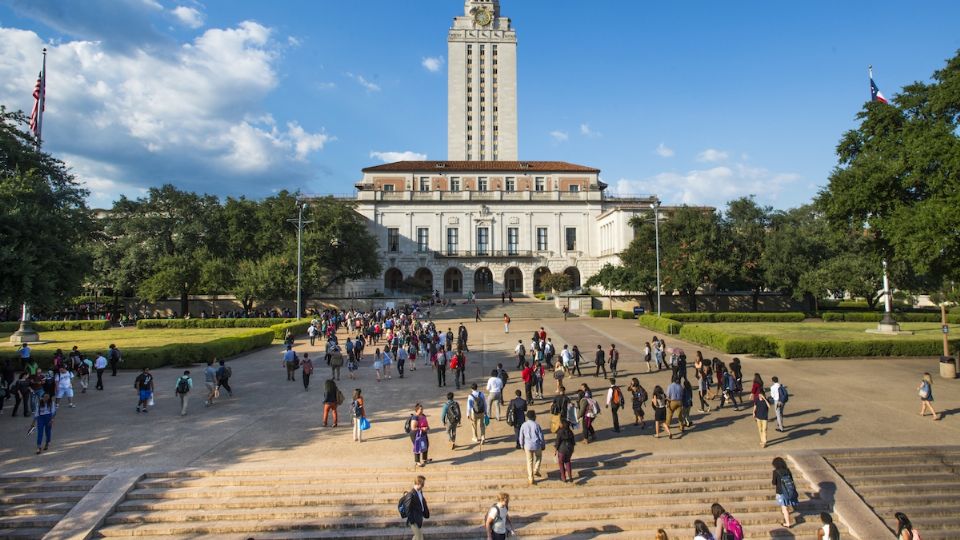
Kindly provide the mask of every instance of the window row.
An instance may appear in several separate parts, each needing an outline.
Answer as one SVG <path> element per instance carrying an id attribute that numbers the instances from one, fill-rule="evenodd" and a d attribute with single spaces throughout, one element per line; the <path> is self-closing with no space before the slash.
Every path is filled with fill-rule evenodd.
<path id="1" fill-rule="evenodd" d="M 492 248 L 490 231 L 490 227 L 477 227 L 476 232 L 476 242 L 474 251 L 479 255 L 489 254 Z M 446 229 L 446 253 L 452 256 L 457 254 L 460 250 L 459 228 L 451 227 Z M 518 227 L 508 227 L 506 241 L 506 250 L 508 254 L 516 255 L 519 251 L 520 235 Z M 428 227 L 416 227 L 416 251 L 422 253 L 430 251 L 430 236 Z M 400 237 L 399 228 L 387 228 L 387 251 L 394 253 L 400 252 Z M 548 227 L 536 227 L 536 251 L 549 251 Z M 577 247 L 577 229 L 573 227 L 565 227 L 565 233 L 564 244 L 566 251 L 575 251 Z"/>

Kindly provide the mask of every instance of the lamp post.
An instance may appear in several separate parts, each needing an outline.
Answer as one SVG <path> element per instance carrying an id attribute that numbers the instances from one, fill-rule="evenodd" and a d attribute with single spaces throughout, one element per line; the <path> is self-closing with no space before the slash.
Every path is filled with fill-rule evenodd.
<path id="1" fill-rule="evenodd" d="M 660 261 L 659 230 L 659 210 L 661 202 L 658 198 L 651 205 L 655 213 L 654 219 L 655 227 L 656 260 L 657 292 L 657 316 L 661 317 L 661 284 Z"/>
<path id="2" fill-rule="evenodd" d="M 885 311 L 883 316 L 878 326 L 878 331 L 884 333 L 892 333 L 899 332 L 900 328 L 898 323 L 894 319 L 892 315 L 892 296 L 889 285 L 887 260 L 884 258 L 882 261 L 883 273 L 882 277 Z"/>
<path id="3" fill-rule="evenodd" d="M 296 203 L 298 211 L 298 217 L 295 219 L 289 219 L 286 221 L 297 224 L 297 293 L 296 304 L 297 310 L 296 319 L 300 319 L 302 315 L 302 272 L 302 232 L 305 225 L 311 223 L 313 220 L 303 220 L 303 211 L 308 207 L 307 203 L 298 199 Z"/>

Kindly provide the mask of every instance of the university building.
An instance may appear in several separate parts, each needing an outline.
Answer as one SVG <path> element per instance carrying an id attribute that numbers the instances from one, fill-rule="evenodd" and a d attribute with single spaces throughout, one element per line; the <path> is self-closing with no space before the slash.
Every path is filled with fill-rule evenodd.
<path id="1" fill-rule="evenodd" d="M 371 231 L 379 242 L 384 274 L 377 279 L 347 284 L 344 294 L 367 294 L 378 291 L 391 295 L 415 289 L 440 291 L 446 295 L 518 293 L 529 294 L 540 291 L 540 278 L 549 273 L 567 273 L 575 289 L 607 263 L 618 264 L 617 253 L 625 249 L 634 236 L 628 222 L 636 214 L 650 211 L 654 198 L 621 198 L 608 196 L 598 168 L 559 161 L 526 161 L 518 159 L 517 120 L 517 36 L 510 19 L 501 15 L 499 0 L 465 0 L 464 14 L 455 18 L 448 35 L 448 161 L 403 161 L 364 168 L 357 188 L 357 211 L 369 221 Z"/>

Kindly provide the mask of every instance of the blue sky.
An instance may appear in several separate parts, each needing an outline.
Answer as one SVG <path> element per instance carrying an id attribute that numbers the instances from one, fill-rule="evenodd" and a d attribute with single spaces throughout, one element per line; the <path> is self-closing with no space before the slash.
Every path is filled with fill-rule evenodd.
<path id="1" fill-rule="evenodd" d="M 463 6 L 462 0 L 364 1 L 0 0 L 0 105 L 28 110 L 43 45 L 50 47 L 46 149 L 68 162 L 91 190 L 91 205 L 106 206 L 120 194 L 139 196 L 145 188 L 167 182 L 199 192 L 260 197 L 280 189 L 349 195 L 362 167 L 401 155 L 446 158 L 446 31 Z M 890 2 L 653 2 L 501 0 L 503 15 L 511 17 L 518 34 L 520 159 L 564 160 L 598 167 L 613 192 L 660 195 L 666 203 L 723 205 L 727 200 L 754 193 L 761 202 L 783 209 L 810 201 L 836 164 L 834 146 L 869 96 L 866 65 L 873 64 L 876 82 L 888 98 L 911 81 L 925 80 L 960 48 L 960 2 L 941 0 L 906 4 Z"/>

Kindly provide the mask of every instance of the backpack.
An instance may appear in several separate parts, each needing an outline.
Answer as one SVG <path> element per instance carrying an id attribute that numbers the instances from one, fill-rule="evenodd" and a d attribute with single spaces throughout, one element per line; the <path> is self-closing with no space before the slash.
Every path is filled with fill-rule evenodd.
<path id="1" fill-rule="evenodd" d="M 798 494 L 792 475 L 788 474 L 781 474 L 779 478 L 780 488 L 781 493 L 784 499 L 788 501 L 794 501 L 798 498 Z"/>
<path id="2" fill-rule="evenodd" d="M 462 419 L 461 412 L 460 408 L 458 403 L 452 402 L 448 408 L 446 415 L 446 419 L 448 423 L 456 426 L 460 424 Z"/>
<path id="3" fill-rule="evenodd" d="M 526 355 L 526 351 L 525 347 L 521 344 L 520 344 L 518 353 L 516 354 L 521 357 L 525 357 Z"/>
<path id="4" fill-rule="evenodd" d="M 501 369 L 499 369 L 497 374 L 498 378 L 500 378 L 504 385 L 506 385 L 509 378 L 509 376 L 505 370 Z"/>
<path id="5" fill-rule="evenodd" d="M 336 400 L 337 406 L 339 406 L 343 404 L 344 400 L 344 396 L 340 390 L 338 389 L 336 393 Z"/>
<path id="6" fill-rule="evenodd" d="M 508 426 L 513 427 L 517 424 L 515 420 L 516 416 L 515 407 L 509 405 L 507 412 L 506 421 Z"/>
<path id="7" fill-rule="evenodd" d="M 189 379 L 185 377 L 181 376 L 178 380 L 176 387 L 176 393 L 183 395 L 187 394 L 190 390 Z"/>
<path id="8" fill-rule="evenodd" d="M 412 429 L 413 420 L 415 419 L 415 416 L 411 414 L 405 421 L 403 426 L 404 432 L 408 434 L 411 433 Z M 403 515 L 403 512 L 400 514 Z"/>
<path id="9" fill-rule="evenodd" d="M 475 416 L 485 413 L 485 402 L 482 395 L 475 395 L 473 401 L 472 410 Z"/>
<path id="10" fill-rule="evenodd" d="M 409 494 L 405 493 L 400 499 L 398 503 L 398 511 L 401 518 L 406 519 L 408 516 L 408 509 L 406 503 Z"/>
<path id="11" fill-rule="evenodd" d="M 450 369 L 456 370 L 459 366 L 459 357 L 458 355 L 454 355 L 451 360 L 449 365 Z"/>
<path id="12" fill-rule="evenodd" d="M 587 398 L 587 402 L 591 413 L 596 417 L 600 415 L 601 409 L 598 402 L 592 398 Z"/>
<path id="13" fill-rule="evenodd" d="M 723 513 L 723 523 L 725 532 L 724 536 L 732 539 L 733 540 L 743 540 L 743 530 L 741 525 L 738 520 L 728 513 Z"/>
<path id="14" fill-rule="evenodd" d="M 778 401 L 783 405 L 785 405 L 789 399 L 789 395 L 784 385 L 781 385 L 778 391 Z"/>
<path id="15" fill-rule="evenodd" d="M 619 387 L 614 387 L 612 395 L 612 404 L 617 407 L 623 406 L 623 396 L 621 391 Z"/>

